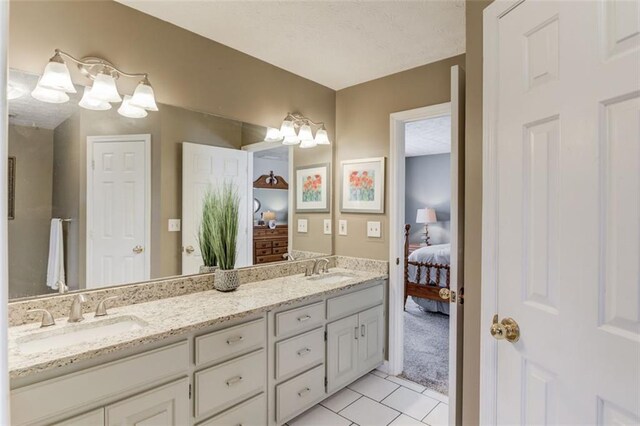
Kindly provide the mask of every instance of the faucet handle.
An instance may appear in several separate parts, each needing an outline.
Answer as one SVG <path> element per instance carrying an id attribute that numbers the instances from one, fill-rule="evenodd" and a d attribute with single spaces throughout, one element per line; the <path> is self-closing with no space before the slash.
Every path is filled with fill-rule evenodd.
<path id="1" fill-rule="evenodd" d="M 44 309 L 33 309 L 26 311 L 29 312 L 42 312 L 41 326 L 40 327 L 42 328 L 51 326 L 55 325 L 55 321 L 52 315 L 48 310 Z"/>
<path id="2" fill-rule="evenodd" d="M 95 317 L 106 316 L 108 313 L 106 307 L 106 302 L 112 300 L 118 299 L 120 297 L 116 296 L 110 296 L 112 297 L 107 297 L 100 300 L 96 308 L 95 315 Z"/>
<path id="3" fill-rule="evenodd" d="M 330 262 L 329 259 L 325 259 L 327 258 L 321 260 L 323 260 L 323 265 L 322 272 L 324 273 L 328 273 L 329 271 L 329 266 Z"/>

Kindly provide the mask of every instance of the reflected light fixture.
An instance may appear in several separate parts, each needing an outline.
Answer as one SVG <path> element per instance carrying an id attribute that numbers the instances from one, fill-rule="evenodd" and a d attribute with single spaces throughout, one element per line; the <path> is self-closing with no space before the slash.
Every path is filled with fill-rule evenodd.
<path id="1" fill-rule="evenodd" d="M 315 122 L 300 113 L 288 113 L 281 125 L 279 132 L 275 129 L 269 128 L 266 136 L 265 141 L 282 141 L 282 145 L 300 145 L 300 148 L 312 148 L 318 145 L 331 145 L 324 122 Z M 312 126 L 318 128 L 314 139 Z"/>
<path id="2" fill-rule="evenodd" d="M 8 82 L 7 89 L 7 100 L 13 100 L 21 97 L 25 93 L 23 89 L 17 85 L 11 82 Z"/>
<path id="3" fill-rule="evenodd" d="M 59 103 L 69 101 L 68 93 L 76 93 L 65 59 L 76 64 L 81 73 L 93 81 L 92 87 L 85 91 L 79 106 L 93 110 L 106 110 L 111 108 L 110 103 L 124 102 L 117 112 L 125 116 L 139 118 L 147 116 L 147 111 L 158 111 L 154 92 L 146 73 L 126 73 L 104 59 L 93 57 L 78 59 L 57 48 L 54 55 L 45 67 L 43 74 L 32 94 L 33 97 L 44 102 Z M 120 77 L 137 78 L 141 79 L 134 92 L 133 96 L 125 97 L 125 102 L 118 91 L 116 82 Z"/>

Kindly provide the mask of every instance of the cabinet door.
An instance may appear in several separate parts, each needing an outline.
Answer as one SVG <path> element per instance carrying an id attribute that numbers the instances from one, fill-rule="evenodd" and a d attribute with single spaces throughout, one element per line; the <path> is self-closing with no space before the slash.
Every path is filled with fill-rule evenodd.
<path id="1" fill-rule="evenodd" d="M 358 372 L 368 371 L 376 367 L 384 361 L 384 347 L 385 343 L 384 334 L 384 317 L 383 306 L 381 305 L 362 312 L 358 315 L 359 324 L 358 337 Z"/>
<path id="2" fill-rule="evenodd" d="M 184 378 L 124 400 L 106 407 L 106 425 L 111 426 L 119 425 L 136 426 L 181 426 L 190 423 L 188 384 L 188 379 Z"/>
<path id="3" fill-rule="evenodd" d="M 358 315 L 351 316 L 334 322 L 327 325 L 327 387 L 328 392 L 335 390 L 349 383 L 355 378 L 358 373 L 358 341 L 357 339 L 359 334 Z"/>

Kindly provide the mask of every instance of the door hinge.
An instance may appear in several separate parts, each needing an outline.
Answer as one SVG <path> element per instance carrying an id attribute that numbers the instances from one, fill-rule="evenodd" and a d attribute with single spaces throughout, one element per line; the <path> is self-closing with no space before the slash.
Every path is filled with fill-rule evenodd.
<path id="1" fill-rule="evenodd" d="M 192 397 L 192 386 L 193 385 L 189 384 L 188 389 L 188 398 L 191 399 Z"/>
<path id="2" fill-rule="evenodd" d="M 450 294 L 450 303 L 456 303 L 456 293 L 455 291 L 451 291 Z"/>
<path id="3" fill-rule="evenodd" d="M 327 341 L 327 331 L 324 331 L 324 341 Z"/>
<path id="4" fill-rule="evenodd" d="M 464 287 L 460 287 L 459 292 L 459 299 L 458 297 L 459 302 L 461 305 L 464 304 Z"/>
<path id="5" fill-rule="evenodd" d="M 95 160 L 92 160 L 91 162 L 91 166 L 94 171 L 95 169 Z"/>
<path id="6" fill-rule="evenodd" d="M 326 376 L 324 379 L 324 384 L 326 388 L 328 385 L 328 379 Z"/>

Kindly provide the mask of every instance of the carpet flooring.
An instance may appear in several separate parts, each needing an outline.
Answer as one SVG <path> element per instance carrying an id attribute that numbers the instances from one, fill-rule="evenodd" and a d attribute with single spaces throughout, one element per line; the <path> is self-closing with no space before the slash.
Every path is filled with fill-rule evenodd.
<path id="1" fill-rule="evenodd" d="M 404 370 L 401 376 L 407 379 L 420 384 L 448 396 L 449 317 L 445 314 L 425 312 L 410 298 L 408 298 L 404 315 Z"/>

